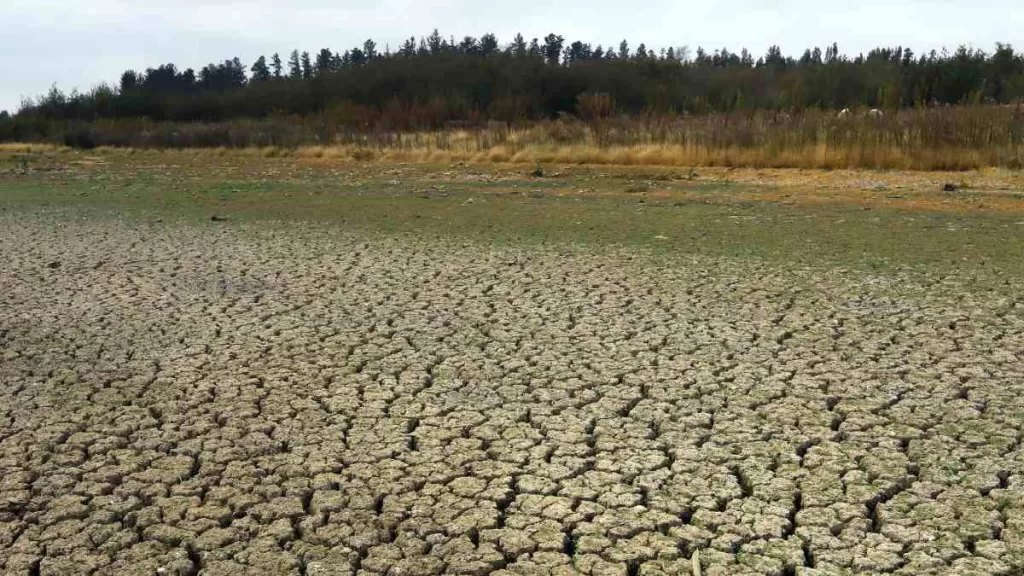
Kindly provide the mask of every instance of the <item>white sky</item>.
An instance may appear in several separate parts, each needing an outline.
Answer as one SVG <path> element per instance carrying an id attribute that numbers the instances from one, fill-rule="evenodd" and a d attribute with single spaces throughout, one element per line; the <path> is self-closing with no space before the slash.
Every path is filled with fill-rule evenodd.
<path id="1" fill-rule="evenodd" d="M 173 62 L 183 69 L 238 56 L 248 67 L 260 54 L 287 53 L 296 48 L 313 52 L 325 46 L 337 51 L 359 45 L 368 37 L 394 50 L 405 37 L 426 35 L 437 27 L 445 37 L 476 36 L 493 31 L 504 45 L 519 31 L 528 39 L 555 32 L 573 40 L 616 46 L 625 37 L 633 48 L 642 42 L 655 49 L 671 46 L 741 49 L 745 47 L 758 56 L 774 43 L 781 46 L 784 53 L 797 56 L 806 48 L 838 41 L 841 52 L 853 55 L 876 46 L 910 46 L 916 53 L 964 44 L 990 50 L 998 40 L 1024 50 L 1024 11 L 1016 0 L 871 0 L 824 2 L 817 0 L 746 0 L 687 2 L 669 0 L 554 2 L 547 0 L 486 1 L 346 0 L 0 0 L 0 109 L 16 110 L 22 97 L 45 93 L 54 82 L 65 91 L 75 88 L 85 90 L 102 81 L 116 83 L 122 71 Z"/>

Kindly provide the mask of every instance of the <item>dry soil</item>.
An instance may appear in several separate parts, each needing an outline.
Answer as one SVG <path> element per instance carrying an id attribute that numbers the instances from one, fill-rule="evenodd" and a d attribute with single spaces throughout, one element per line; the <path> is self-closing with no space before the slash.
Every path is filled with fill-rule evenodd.
<path id="1" fill-rule="evenodd" d="M 1024 399 L 1024 301 L 964 289 L 955 274 L 913 279 L 826 268 L 797 269 L 723 257 L 642 258 L 625 250 L 487 246 L 356 233 L 325 224 L 169 223 L 8 213 L 0 220 L 0 569 L 10 574 L 690 574 L 697 550 L 704 574 L 1018 574 L 1024 571 Z"/>

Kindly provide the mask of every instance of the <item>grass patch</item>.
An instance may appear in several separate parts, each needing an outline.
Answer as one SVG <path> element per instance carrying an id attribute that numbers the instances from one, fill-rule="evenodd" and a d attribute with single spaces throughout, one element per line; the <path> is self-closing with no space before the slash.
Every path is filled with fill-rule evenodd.
<path id="1" fill-rule="evenodd" d="M 550 172 L 540 180 L 527 171 L 495 172 L 469 167 L 380 165 L 340 166 L 303 164 L 292 159 L 263 156 L 149 153 L 77 159 L 51 169 L 8 174 L 3 181 L 0 208 L 7 212 L 57 212 L 81 215 L 173 219 L 216 225 L 263 221 L 328 222 L 340 227 L 427 239 L 452 238 L 485 243 L 638 248 L 658 254 L 693 254 L 762 259 L 790 266 L 852 266 L 874 270 L 925 266 L 958 274 L 966 270 L 994 270 L 1001 274 L 1019 274 L 1024 246 L 1024 214 L 995 212 L 977 213 L 876 209 L 845 203 L 784 202 L 790 191 L 784 187 L 722 181 L 695 182 L 642 171 L 607 172 L 591 168 Z M 214 216 L 228 221 L 211 223 Z"/>

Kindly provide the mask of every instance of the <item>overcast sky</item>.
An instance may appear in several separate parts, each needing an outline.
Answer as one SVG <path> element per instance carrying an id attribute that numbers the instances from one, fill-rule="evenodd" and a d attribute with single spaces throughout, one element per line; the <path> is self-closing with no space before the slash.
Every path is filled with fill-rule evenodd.
<path id="1" fill-rule="evenodd" d="M 654 49 L 672 46 L 740 49 L 745 47 L 760 55 L 773 43 L 796 57 L 804 48 L 838 42 L 842 53 L 855 54 L 878 45 L 906 45 L 918 52 L 963 44 L 990 50 L 998 40 L 1024 49 L 1024 11 L 1015 0 L 860 0 L 856 2 L 809 0 L 747 0 L 683 2 L 676 0 L 592 0 L 558 3 L 545 0 L 486 1 L 348 0 L 0 0 L 0 109 L 16 110 L 22 97 L 44 93 L 54 82 L 62 89 L 86 90 L 103 81 L 115 83 L 124 69 L 142 69 L 166 62 L 194 68 L 237 55 L 248 65 L 261 54 L 287 53 L 296 48 L 313 52 L 325 46 L 338 51 L 361 44 L 367 37 L 394 49 L 404 37 L 426 35 L 436 27 L 446 36 L 478 36 L 490 31 L 504 44 L 520 31 L 528 39 L 555 32 L 573 40 L 608 45 L 627 39 L 634 48 L 641 42 Z"/>

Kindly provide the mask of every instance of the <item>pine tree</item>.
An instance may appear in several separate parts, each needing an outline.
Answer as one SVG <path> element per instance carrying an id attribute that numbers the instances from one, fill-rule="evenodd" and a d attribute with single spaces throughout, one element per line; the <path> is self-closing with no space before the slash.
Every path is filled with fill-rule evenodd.
<path id="1" fill-rule="evenodd" d="M 238 57 L 234 57 L 228 62 L 226 62 L 234 88 L 242 86 L 246 83 L 245 67 L 244 66 Z"/>
<path id="2" fill-rule="evenodd" d="M 491 33 L 487 33 L 482 36 L 480 40 L 479 47 L 480 54 L 484 56 L 488 56 L 498 51 L 498 47 L 499 45 L 497 37 Z"/>
<path id="3" fill-rule="evenodd" d="M 833 63 L 837 61 L 839 57 L 838 51 L 838 47 L 837 43 L 833 43 L 831 47 L 826 47 L 825 59 L 825 63 L 829 64 Z"/>
<path id="4" fill-rule="evenodd" d="M 543 52 L 537 38 L 533 38 L 529 46 L 528 51 L 528 55 L 532 57 L 543 57 Z"/>
<path id="5" fill-rule="evenodd" d="M 517 33 L 510 47 L 512 55 L 519 57 L 523 57 L 527 55 L 527 44 L 521 33 Z"/>
<path id="6" fill-rule="evenodd" d="M 303 79 L 310 79 L 314 76 L 314 71 L 310 55 L 307 51 L 303 51 L 301 55 L 301 74 Z"/>
<path id="7" fill-rule="evenodd" d="M 695 64 L 699 66 L 706 66 L 711 64 L 712 62 L 711 58 L 708 57 L 706 51 L 700 46 L 697 47 L 695 59 Z"/>
<path id="8" fill-rule="evenodd" d="M 367 39 L 363 45 L 363 51 L 365 55 L 367 61 L 371 61 L 377 58 L 379 55 L 376 49 L 376 43 L 371 39 Z"/>
<path id="9" fill-rule="evenodd" d="M 753 57 L 749 51 L 745 47 L 741 51 L 741 57 L 740 55 L 741 64 L 745 67 L 750 68 L 754 67 L 754 61 Z"/>
<path id="10" fill-rule="evenodd" d="M 142 79 L 139 73 L 132 70 L 128 70 L 123 73 L 120 80 L 120 90 L 122 94 L 135 88 L 142 83 Z"/>
<path id="11" fill-rule="evenodd" d="M 904 50 L 902 66 L 907 67 L 912 66 L 914 59 L 914 55 L 913 51 L 909 48 Z M 997 56 L 1001 50 L 998 49 L 997 48 Z M 999 44 L 996 45 L 999 46 Z"/>
<path id="12" fill-rule="evenodd" d="M 464 54 L 475 54 L 479 53 L 479 44 L 476 38 L 467 35 L 457 46 L 458 51 Z"/>
<path id="13" fill-rule="evenodd" d="M 323 47 L 317 55 L 316 60 L 316 75 L 323 75 L 331 71 L 332 71 L 332 64 L 334 56 L 331 50 Z"/>
<path id="14" fill-rule="evenodd" d="M 427 38 L 426 41 L 430 54 L 435 55 L 439 54 L 444 49 L 444 41 L 436 28 Z"/>
<path id="15" fill-rule="evenodd" d="M 765 65 L 771 68 L 776 68 L 780 69 L 786 67 L 786 59 L 784 58 L 778 45 L 771 45 L 769 48 L 764 58 Z"/>
<path id="16" fill-rule="evenodd" d="M 271 67 L 273 72 L 273 77 L 278 79 L 282 77 L 282 70 L 283 68 L 281 59 L 278 53 L 274 53 L 272 57 L 271 63 Z"/>
<path id="17" fill-rule="evenodd" d="M 563 56 L 563 61 L 567 64 L 591 59 L 593 52 L 589 44 L 578 41 L 575 41 L 565 49 Z"/>
<path id="18" fill-rule="evenodd" d="M 251 68 L 252 78 L 255 81 L 264 81 L 270 79 L 270 70 L 267 65 L 265 57 L 261 55 L 255 62 Z"/>
<path id="19" fill-rule="evenodd" d="M 564 42 L 564 37 L 552 33 L 544 38 L 544 46 L 543 48 L 545 57 L 550 64 L 557 65 L 562 54 L 562 49 Z"/>
<path id="20" fill-rule="evenodd" d="M 401 56 L 406 57 L 413 57 L 416 53 L 416 41 L 415 37 L 411 37 L 404 42 L 398 52 Z"/>
<path id="21" fill-rule="evenodd" d="M 289 76 L 294 79 L 298 79 L 302 77 L 302 69 L 298 50 L 293 50 L 290 55 L 289 60 Z"/>

